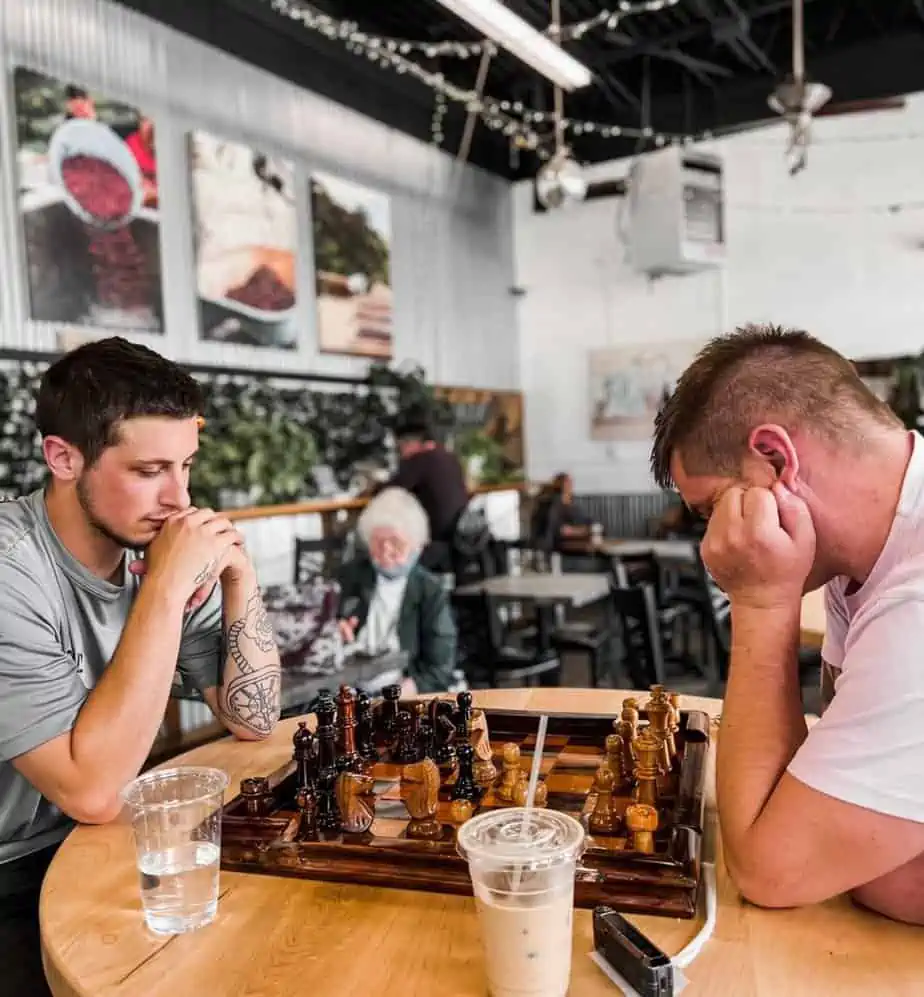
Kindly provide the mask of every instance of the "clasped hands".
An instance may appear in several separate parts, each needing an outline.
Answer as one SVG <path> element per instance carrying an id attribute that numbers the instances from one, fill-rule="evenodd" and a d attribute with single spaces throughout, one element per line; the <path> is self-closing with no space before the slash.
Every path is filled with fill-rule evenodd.
<path id="1" fill-rule="evenodd" d="M 813 566 L 816 549 L 816 535 L 810 512 L 804 501 L 778 480 L 771 488 L 735 486 L 726 490 L 715 505 L 701 549 L 703 560 L 715 581 L 726 594 L 734 607 L 759 610 L 790 609 L 800 604 L 805 584 Z"/>
<path id="2" fill-rule="evenodd" d="M 190 507 L 166 518 L 158 534 L 148 547 L 144 560 L 133 560 L 128 569 L 137 576 L 149 576 L 156 571 L 166 576 L 186 595 L 185 612 L 189 613 L 206 603 L 217 581 L 232 583 L 247 577 L 254 570 L 244 549 L 244 540 L 229 519 L 212 510 Z"/>

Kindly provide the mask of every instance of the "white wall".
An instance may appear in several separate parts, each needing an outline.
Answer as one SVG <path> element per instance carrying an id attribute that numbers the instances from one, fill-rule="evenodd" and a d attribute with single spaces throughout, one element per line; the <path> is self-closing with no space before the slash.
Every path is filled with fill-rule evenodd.
<path id="1" fill-rule="evenodd" d="M 56 349 L 56 327 L 28 321 L 21 231 L 15 209 L 15 124 L 11 88 L 11 71 L 18 63 L 138 104 L 156 120 L 161 198 L 161 235 L 167 335 L 136 338 L 178 360 L 361 375 L 367 363 L 357 358 L 318 355 L 316 344 L 307 178 L 315 167 L 368 184 L 392 195 L 396 362 L 410 359 L 423 365 L 434 382 L 500 388 L 519 388 L 515 306 L 509 290 L 513 282 L 512 233 L 509 187 L 504 181 L 456 163 L 448 155 L 104 0 L 3 0 L 0 4 L 0 290 L 0 345 L 30 349 Z M 198 127 L 292 157 L 299 165 L 301 343 L 297 358 L 286 352 L 199 341 L 195 299 L 185 135 Z"/>
<path id="2" fill-rule="evenodd" d="M 818 120 L 807 170 L 790 178 L 783 161 L 786 133 L 779 127 L 739 136 L 712 146 L 723 156 L 726 170 L 728 262 L 726 270 L 650 281 L 630 269 L 618 231 L 621 200 L 593 201 L 561 214 L 533 214 L 531 185 L 519 184 L 515 193 L 517 283 L 527 291 L 519 306 L 522 386 L 525 394 L 530 477 L 536 481 L 564 468 L 573 472 L 581 493 L 651 490 L 647 467 L 648 443 L 596 444 L 589 436 L 588 350 L 661 341 L 703 339 L 749 321 L 774 321 L 807 329 L 852 358 L 919 352 L 924 342 L 924 95 L 915 95 L 904 111 Z M 629 168 L 622 162 L 592 172 L 613 175 Z M 874 210 L 897 202 L 907 205 L 901 213 Z"/>

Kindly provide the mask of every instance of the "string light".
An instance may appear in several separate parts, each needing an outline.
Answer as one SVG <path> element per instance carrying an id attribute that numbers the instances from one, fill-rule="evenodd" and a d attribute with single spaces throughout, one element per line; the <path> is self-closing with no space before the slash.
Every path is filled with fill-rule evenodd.
<path id="1" fill-rule="evenodd" d="M 431 123 L 431 140 L 434 145 L 438 147 L 442 146 L 445 138 L 443 127 L 443 123 L 448 110 L 448 102 L 445 95 L 440 89 L 435 92 L 434 107 Z"/>

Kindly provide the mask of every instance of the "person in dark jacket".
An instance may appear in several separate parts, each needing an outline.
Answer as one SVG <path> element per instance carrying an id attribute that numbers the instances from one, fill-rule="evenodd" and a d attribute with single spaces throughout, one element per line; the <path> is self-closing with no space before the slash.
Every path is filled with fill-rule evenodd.
<path id="1" fill-rule="evenodd" d="M 342 566 L 338 580 L 340 584 L 340 629 L 351 653 L 379 656 L 402 651 L 407 658 L 401 687 L 403 696 L 447 691 L 451 687 L 456 659 L 457 634 L 446 593 L 440 580 L 417 563 L 430 534 L 426 514 L 420 503 L 406 490 L 389 487 L 372 499 L 356 523 L 362 551 L 358 557 Z"/>
<path id="2" fill-rule="evenodd" d="M 462 465 L 458 457 L 444 446 L 433 439 L 434 434 L 425 415 L 411 410 L 404 420 L 397 434 L 400 463 L 391 484 L 411 492 L 421 504 L 429 521 L 430 542 L 421 553 L 421 563 L 433 572 L 450 573 L 453 569 L 452 550 L 457 524 L 470 499 Z"/>

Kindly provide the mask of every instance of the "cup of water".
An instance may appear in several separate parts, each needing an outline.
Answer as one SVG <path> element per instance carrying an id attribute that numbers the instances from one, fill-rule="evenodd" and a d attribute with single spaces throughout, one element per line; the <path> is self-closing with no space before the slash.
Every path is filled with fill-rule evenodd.
<path id="1" fill-rule="evenodd" d="M 217 914 L 221 829 L 221 809 L 229 778 L 222 770 L 204 767 L 177 767 L 144 773 L 123 790 L 123 799 L 130 809 L 135 839 L 143 911 L 147 927 L 156 934 L 171 935 L 193 931 L 211 922 Z"/>

